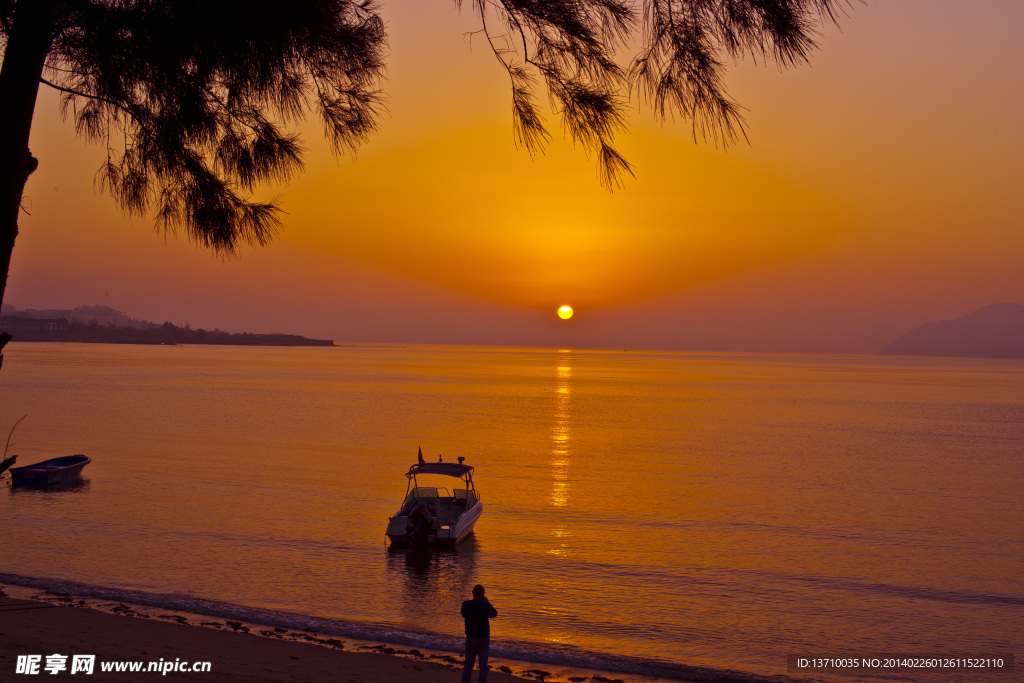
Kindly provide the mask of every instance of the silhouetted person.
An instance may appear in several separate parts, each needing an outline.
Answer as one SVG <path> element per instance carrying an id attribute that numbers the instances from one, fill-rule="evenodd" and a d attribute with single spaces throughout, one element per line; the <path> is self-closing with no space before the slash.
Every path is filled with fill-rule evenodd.
<path id="1" fill-rule="evenodd" d="M 478 584 L 472 589 L 473 599 L 462 602 L 461 614 L 465 621 L 466 644 L 465 661 L 462 683 L 471 683 L 472 672 L 475 660 L 479 659 L 479 683 L 486 683 L 488 672 L 488 657 L 490 636 L 489 619 L 497 616 L 497 612 L 485 596 L 485 590 L 483 586 Z"/>

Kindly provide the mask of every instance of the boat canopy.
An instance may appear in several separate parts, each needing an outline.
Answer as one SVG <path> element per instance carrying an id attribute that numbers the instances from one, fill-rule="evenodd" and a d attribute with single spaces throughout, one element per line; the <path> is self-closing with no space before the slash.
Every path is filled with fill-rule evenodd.
<path id="1" fill-rule="evenodd" d="M 448 463 L 440 462 L 436 463 L 417 464 L 410 467 L 407 477 L 411 478 L 417 475 L 424 474 L 435 474 L 461 478 L 465 478 L 473 472 L 474 467 L 457 463 Z"/>

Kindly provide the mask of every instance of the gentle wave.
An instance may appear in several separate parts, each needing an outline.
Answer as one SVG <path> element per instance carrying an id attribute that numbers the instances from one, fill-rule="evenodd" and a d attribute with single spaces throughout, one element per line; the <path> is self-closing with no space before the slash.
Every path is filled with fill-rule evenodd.
<path id="1" fill-rule="evenodd" d="M 78 597 L 107 600 L 144 606 L 295 630 L 310 630 L 321 634 L 453 652 L 461 651 L 462 639 L 439 633 L 400 628 L 388 624 L 319 617 L 244 606 L 179 594 L 166 594 L 87 584 L 68 580 L 34 577 L 0 572 L 0 583 L 8 584 Z M 721 683 L 797 683 L 802 680 L 784 676 L 764 676 L 742 671 L 683 665 L 652 659 L 593 652 L 571 647 L 503 639 L 491 645 L 491 653 L 495 657 L 527 662 L 667 679 Z"/>
<path id="2" fill-rule="evenodd" d="M 963 590 L 949 590 L 919 586 L 910 586 L 894 584 L 865 582 L 847 579 L 813 576 L 790 576 L 789 580 L 856 592 L 871 592 L 898 597 L 952 603 L 987 605 L 1024 605 L 1024 597 Z"/>

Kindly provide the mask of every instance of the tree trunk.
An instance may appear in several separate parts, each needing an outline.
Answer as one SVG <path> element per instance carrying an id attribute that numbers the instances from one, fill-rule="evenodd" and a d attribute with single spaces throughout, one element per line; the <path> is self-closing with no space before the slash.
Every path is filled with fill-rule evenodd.
<path id="1" fill-rule="evenodd" d="M 28 145 L 33 114 L 41 76 L 52 43 L 59 0 L 18 0 L 16 6 L 0 73 L 0 305 L 3 300 L 13 247 L 18 233 L 18 217 L 26 180 L 36 168 L 39 162 L 31 155 Z"/>
<path id="2" fill-rule="evenodd" d="M 38 165 L 38 161 L 32 156 L 28 146 L 32 120 L 41 76 L 53 39 L 59 0 L 18 0 L 15 10 L 0 72 L 0 306 L 3 302 L 12 254 L 18 231 L 18 217 L 25 186 L 28 178 Z M 3 333 L 0 337 L 0 367 L 3 360 L 2 349 L 11 336 Z"/>

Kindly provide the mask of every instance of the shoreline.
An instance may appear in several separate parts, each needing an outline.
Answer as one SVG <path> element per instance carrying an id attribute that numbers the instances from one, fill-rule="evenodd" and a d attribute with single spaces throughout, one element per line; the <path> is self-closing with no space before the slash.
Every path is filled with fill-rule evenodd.
<path id="1" fill-rule="evenodd" d="M 382 683 L 422 683 L 460 680 L 463 654 L 321 635 L 310 630 L 295 630 L 105 600 L 58 593 L 10 584 L 0 584 L 0 672 L 15 673 L 18 655 L 40 655 L 43 667 L 49 654 L 84 655 L 96 655 L 96 680 L 142 680 L 157 675 L 166 680 L 195 681 L 199 680 L 277 682 L 337 680 Z M 564 668 L 492 657 L 489 678 L 494 683 L 518 683 L 542 681 L 553 683 L 654 683 L 663 679 Z M 145 671 L 150 662 L 167 668 L 177 662 L 209 662 L 210 672 Z M 103 662 L 141 662 L 144 671 L 129 675 L 99 671 Z"/>
<path id="2" fill-rule="evenodd" d="M 256 635 L 133 616 L 119 616 L 88 608 L 1 597 L 0 602 L 0 672 L 15 674 L 18 655 L 41 655 L 44 667 L 48 655 L 95 655 L 94 677 L 98 680 L 142 680 L 155 675 L 170 681 L 251 681 L 260 682 L 338 680 L 389 683 L 449 680 L 456 674 L 451 668 L 436 662 L 416 662 L 372 652 L 352 652 L 322 647 L 307 642 L 277 641 Z M 143 668 L 139 673 L 107 672 L 101 670 L 103 663 L 139 662 Z M 193 672 L 175 671 L 161 672 L 165 662 L 169 665 L 208 663 L 208 670 Z M 492 671 L 495 682 L 516 683 L 527 680 Z M 150 662 L 157 664 L 156 671 L 147 671 Z"/>

